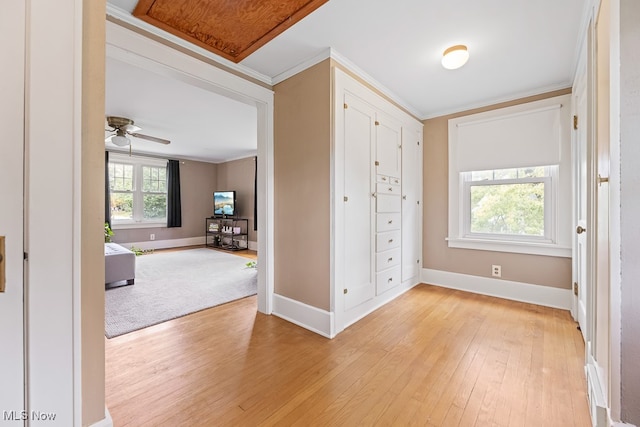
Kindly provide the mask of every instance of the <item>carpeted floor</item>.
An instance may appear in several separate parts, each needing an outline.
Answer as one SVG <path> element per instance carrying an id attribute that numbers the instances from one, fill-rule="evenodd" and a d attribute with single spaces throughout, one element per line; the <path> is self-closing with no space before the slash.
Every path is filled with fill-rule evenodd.
<path id="1" fill-rule="evenodd" d="M 134 285 L 107 288 L 105 294 L 105 335 L 110 338 L 221 304 L 256 294 L 257 290 L 257 270 L 246 265 L 251 260 L 231 254 L 203 248 L 180 251 L 160 252 L 136 257 L 136 276 Z"/>

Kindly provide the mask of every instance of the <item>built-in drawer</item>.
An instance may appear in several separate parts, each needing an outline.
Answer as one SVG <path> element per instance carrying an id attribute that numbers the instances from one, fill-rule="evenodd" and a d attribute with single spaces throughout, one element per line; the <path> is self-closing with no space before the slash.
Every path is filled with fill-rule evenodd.
<path id="1" fill-rule="evenodd" d="M 381 233 L 376 234 L 376 252 L 382 252 L 390 250 L 400 246 L 401 234 L 401 230 L 395 230 L 397 231 L 392 231 Z"/>
<path id="2" fill-rule="evenodd" d="M 401 256 L 401 248 L 396 248 L 391 250 L 377 253 L 376 256 L 376 271 L 379 272 L 395 266 L 400 264 Z"/>
<path id="3" fill-rule="evenodd" d="M 401 199 L 400 194 L 376 194 L 376 213 L 386 213 L 401 212 Z"/>
<path id="4" fill-rule="evenodd" d="M 382 232 L 400 229 L 401 221 L 401 213 L 380 213 L 376 215 L 376 232 Z"/>
<path id="5" fill-rule="evenodd" d="M 401 282 L 401 267 L 397 266 L 387 270 L 380 272 L 376 274 L 376 291 L 378 295 L 400 284 Z"/>
<path id="6" fill-rule="evenodd" d="M 378 194 L 391 194 L 400 195 L 401 193 L 401 187 L 398 185 L 381 183 L 377 183 L 376 186 L 376 190 Z"/>

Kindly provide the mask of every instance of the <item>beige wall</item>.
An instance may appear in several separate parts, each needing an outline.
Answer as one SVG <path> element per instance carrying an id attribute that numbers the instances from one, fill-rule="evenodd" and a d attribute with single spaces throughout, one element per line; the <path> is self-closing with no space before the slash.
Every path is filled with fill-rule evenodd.
<path id="1" fill-rule="evenodd" d="M 330 181 L 331 119 L 331 71 L 330 60 L 326 60 L 275 86 L 274 119 L 274 204 L 275 208 L 274 223 L 274 247 L 275 293 L 328 311 L 330 306 Z"/>
<path id="2" fill-rule="evenodd" d="M 83 5 L 83 40 L 88 43 L 83 43 L 82 82 L 82 135 L 81 158 L 81 255 L 81 347 L 82 425 L 91 425 L 103 419 L 105 415 L 105 366 L 104 343 L 104 255 L 103 235 L 104 213 L 104 131 L 105 79 L 104 75 L 105 61 L 105 1 L 84 0 Z"/>
<path id="3" fill-rule="evenodd" d="M 161 227 L 153 228 L 125 229 L 114 229 L 113 241 L 117 243 L 148 242 L 151 233 L 155 234 L 155 240 L 166 240 L 196 237 L 203 237 L 205 232 L 205 218 L 211 216 L 213 212 L 213 192 L 217 189 L 217 164 L 185 160 L 180 162 L 182 218 L 182 227 L 172 228 Z"/>
<path id="4" fill-rule="evenodd" d="M 424 171 L 423 198 L 424 202 L 423 231 L 423 268 L 478 276 L 491 277 L 491 265 L 497 264 L 502 266 L 502 279 L 559 288 L 571 288 L 571 258 L 539 256 L 489 251 L 449 248 L 445 239 L 448 233 L 448 120 L 453 118 L 565 94 L 570 93 L 570 89 L 566 89 L 482 108 L 430 119 L 424 121 Z"/>
<path id="5" fill-rule="evenodd" d="M 254 216 L 255 174 L 255 157 L 251 157 L 223 163 L 217 164 L 217 190 L 222 191 L 227 191 L 235 190 L 236 192 L 238 215 L 239 217 L 248 219 L 249 236 L 249 241 L 257 242 L 257 233 L 254 229 Z"/>

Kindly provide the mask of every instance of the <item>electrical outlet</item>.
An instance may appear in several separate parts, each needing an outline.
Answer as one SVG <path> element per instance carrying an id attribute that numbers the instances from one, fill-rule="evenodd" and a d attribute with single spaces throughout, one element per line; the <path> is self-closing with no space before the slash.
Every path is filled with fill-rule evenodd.
<path id="1" fill-rule="evenodd" d="M 501 277 L 501 266 L 499 265 L 492 265 L 492 276 L 495 277 Z"/>
<path id="2" fill-rule="evenodd" d="M 150 240 L 153 240 L 151 241 L 155 240 L 155 234 L 150 234 Z"/>

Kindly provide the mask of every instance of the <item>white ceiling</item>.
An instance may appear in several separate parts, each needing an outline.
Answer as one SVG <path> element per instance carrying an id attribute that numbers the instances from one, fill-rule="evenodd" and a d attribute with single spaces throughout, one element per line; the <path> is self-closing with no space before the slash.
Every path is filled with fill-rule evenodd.
<path id="1" fill-rule="evenodd" d="M 257 136 L 257 111 L 255 106 L 251 106 L 180 81 L 156 74 L 112 58 L 107 57 L 106 70 L 106 115 L 131 118 L 140 129 L 139 133 L 171 140 L 171 145 L 164 145 L 137 138 L 132 138 L 132 150 L 138 153 L 152 154 L 185 159 L 201 160 L 216 163 L 255 155 Z M 119 148 L 110 143 L 106 143 L 107 148 L 115 151 Z"/>
<path id="2" fill-rule="evenodd" d="M 422 119 L 570 86 L 577 56 L 579 35 L 586 5 L 585 0 L 401 0 L 330 0 L 330 1 L 242 61 L 238 67 L 269 83 L 275 83 L 287 77 L 299 66 L 323 55 L 330 48 L 386 91 L 388 95 Z M 107 64 L 107 114 L 131 116 L 146 134 L 174 140 L 166 153 L 216 162 L 256 154 L 255 109 L 179 82 L 156 76 L 111 59 Z M 462 69 L 448 71 L 440 65 L 441 51 L 454 44 L 468 45 L 470 59 Z M 108 13 L 131 24 L 149 29 L 148 25 L 130 15 L 138 0 L 108 0 Z M 150 151 L 163 148 L 159 144 L 145 143 Z M 230 62 L 211 54 L 226 66 L 234 66 Z M 135 139 L 134 147 L 146 148 Z M 159 36 L 165 34 L 160 30 L 154 30 Z M 184 151 L 193 146 L 193 152 Z"/>

